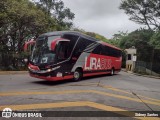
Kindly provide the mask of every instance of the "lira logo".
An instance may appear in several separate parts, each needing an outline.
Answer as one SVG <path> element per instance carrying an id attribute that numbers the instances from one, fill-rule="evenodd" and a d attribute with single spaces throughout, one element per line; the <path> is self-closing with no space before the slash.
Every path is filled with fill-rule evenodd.
<path id="1" fill-rule="evenodd" d="M 12 116 L 12 110 L 10 108 L 7 108 L 3 109 L 2 113 L 2 117 L 9 118 Z"/>
<path id="2" fill-rule="evenodd" d="M 111 59 L 99 58 L 91 57 L 87 58 L 89 57 L 85 57 L 85 67 L 84 65 L 85 70 L 100 70 L 107 69 L 111 69 L 111 65 L 112 63 Z"/>

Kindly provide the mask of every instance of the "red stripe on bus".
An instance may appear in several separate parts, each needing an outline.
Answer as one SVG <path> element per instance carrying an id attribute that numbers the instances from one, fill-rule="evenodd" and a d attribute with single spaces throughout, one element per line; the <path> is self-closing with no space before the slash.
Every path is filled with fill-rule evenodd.
<path id="1" fill-rule="evenodd" d="M 83 75 L 85 77 L 97 75 L 100 75 L 109 73 L 111 72 L 99 72 L 95 73 L 87 73 Z"/>
<path id="2" fill-rule="evenodd" d="M 29 63 L 28 67 L 30 67 L 30 69 L 37 70 L 39 70 L 39 67 L 31 64 Z"/>

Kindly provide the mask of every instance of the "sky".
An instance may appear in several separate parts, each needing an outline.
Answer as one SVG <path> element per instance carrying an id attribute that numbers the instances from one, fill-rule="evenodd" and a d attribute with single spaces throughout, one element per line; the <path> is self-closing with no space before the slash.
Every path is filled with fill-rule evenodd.
<path id="1" fill-rule="evenodd" d="M 74 25 L 75 26 L 86 31 L 90 32 L 94 32 L 104 36 L 109 39 L 113 37 L 113 35 L 119 33 L 119 31 L 128 32 L 126 31 L 130 32 L 135 30 L 141 27 L 143 27 L 139 25 L 129 20 L 129 16 L 125 14 L 125 12 L 124 11 L 119 9 L 120 4 L 121 0 L 63 0 L 65 7 L 67 7 L 71 9 L 71 13 L 72 11 L 75 15 L 75 17 L 73 21 Z"/>

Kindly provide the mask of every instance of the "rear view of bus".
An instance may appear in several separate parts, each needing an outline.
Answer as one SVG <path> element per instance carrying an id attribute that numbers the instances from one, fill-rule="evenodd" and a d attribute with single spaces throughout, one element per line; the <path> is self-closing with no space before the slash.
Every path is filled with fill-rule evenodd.
<path id="1" fill-rule="evenodd" d="M 38 37 L 38 38 L 35 43 L 29 62 L 28 68 L 29 68 L 30 75 L 33 77 L 39 78 L 51 81 L 54 81 L 68 79 L 73 79 L 76 81 L 80 80 L 82 77 L 95 75 L 106 74 L 108 73 L 113 75 L 114 73 L 119 71 L 121 68 L 121 62 L 122 58 L 121 55 L 121 51 L 120 49 L 110 45 L 102 42 L 90 37 L 77 32 L 63 31 L 59 32 L 56 32 L 46 33 Z"/>

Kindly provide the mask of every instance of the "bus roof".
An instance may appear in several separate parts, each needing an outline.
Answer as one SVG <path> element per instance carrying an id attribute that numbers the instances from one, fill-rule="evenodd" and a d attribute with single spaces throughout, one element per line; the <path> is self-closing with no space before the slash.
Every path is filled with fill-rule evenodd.
<path id="1" fill-rule="evenodd" d="M 75 35 L 88 39 L 92 41 L 98 42 L 102 44 L 116 49 L 121 50 L 121 49 L 112 45 L 105 42 L 101 42 L 101 41 L 96 39 L 92 37 L 76 31 L 53 31 L 55 32 L 51 32 L 45 33 L 41 35 L 40 34 L 40 38 L 42 36 L 47 36 L 58 35 L 63 36 L 65 34 Z"/>
<path id="2" fill-rule="evenodd" d="M 65 34 L 75 35 L 80 36 L 84 38 L 88 39 L 92 41 L 100 41 L 94 38 L 79 32 L 75 31 L 54 31 L 56 32 L 51 32 L 45 33 L 39 36 L 46 36 L 59 35 L 61 36 Z"/>
<path id="3" fill-rule="evenodd" d="M 123 51 L 121 49 L 117 47 L 112 45 L 105 42 L 102 42 L 101 44 L 111 47 L 118 50 Z"/>

